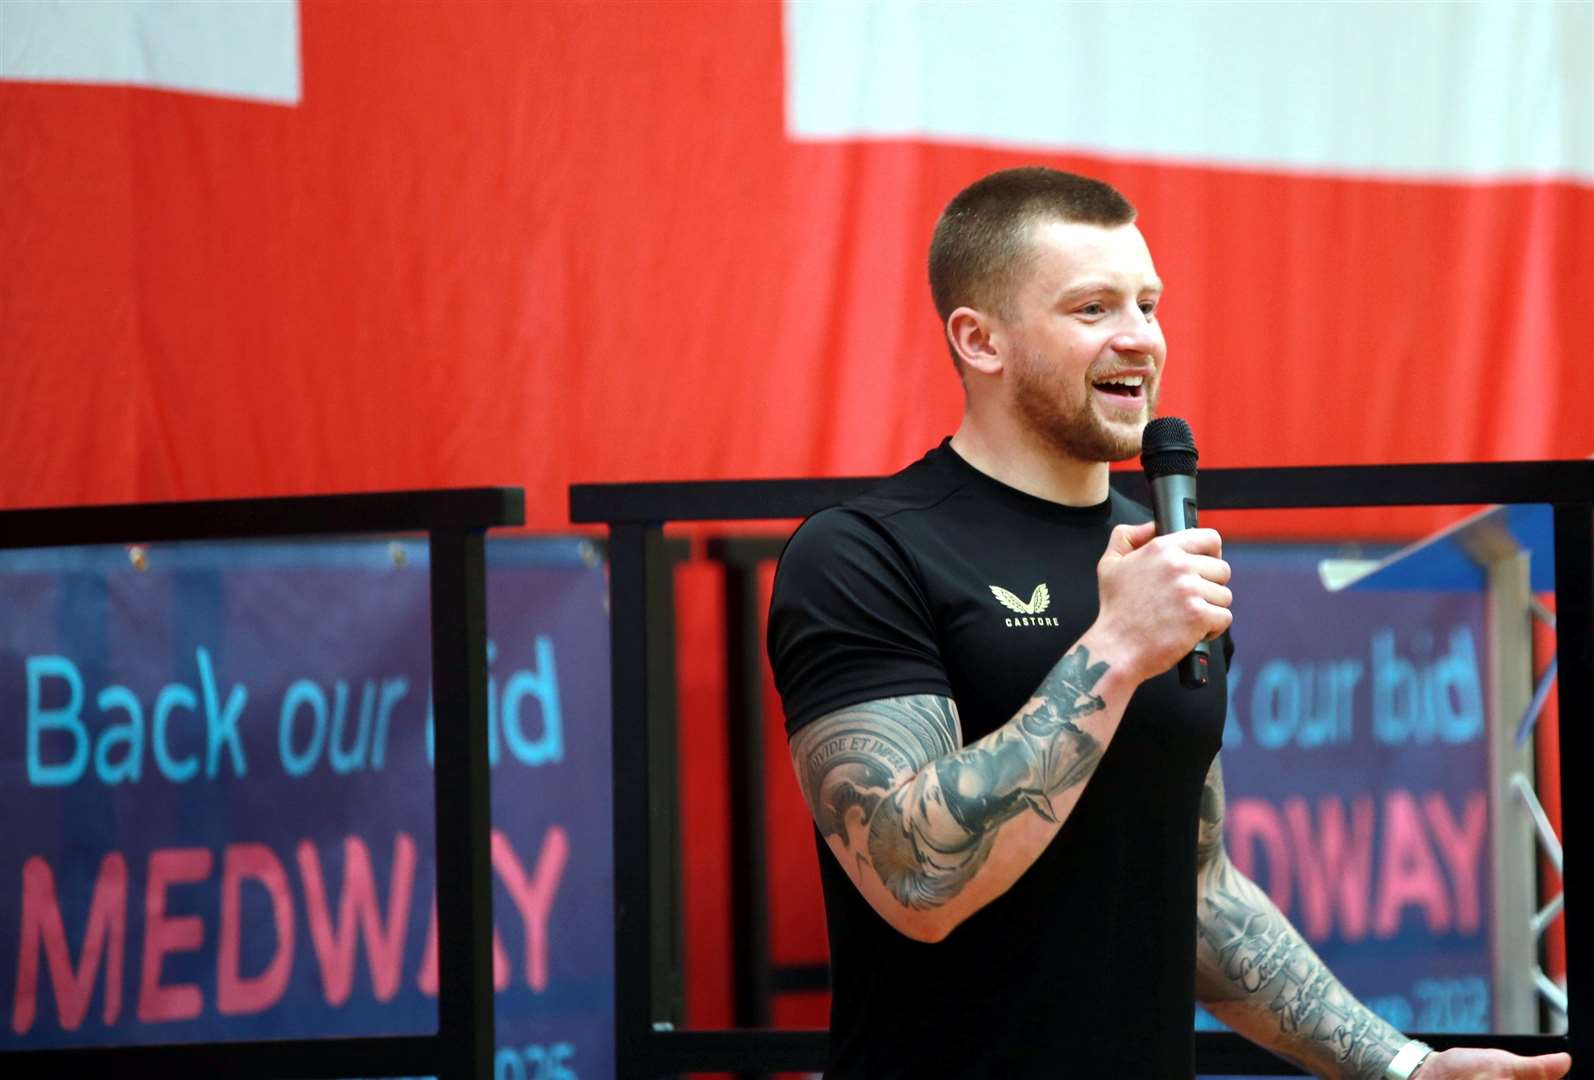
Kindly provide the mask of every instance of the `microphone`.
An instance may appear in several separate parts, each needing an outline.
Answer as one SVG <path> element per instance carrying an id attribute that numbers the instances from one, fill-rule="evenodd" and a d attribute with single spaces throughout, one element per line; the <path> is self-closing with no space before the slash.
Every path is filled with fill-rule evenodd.
<path id="1" fill-rule="evenodd" d="M 1198 456 L 1190 427 L 1185 420 L 1174 417 L 1165 417 L 1149 421 L 1143 432 L 1141 458 L 1142 466 L 1149 485 L 1157 535 L 1163 535 L 1197 526 L 1196 477 Z M 1178 664 L 1180 683 L 1187 688 L 1197 688 L 1207 685 L 1211 646 L 1203 639 Z"/>

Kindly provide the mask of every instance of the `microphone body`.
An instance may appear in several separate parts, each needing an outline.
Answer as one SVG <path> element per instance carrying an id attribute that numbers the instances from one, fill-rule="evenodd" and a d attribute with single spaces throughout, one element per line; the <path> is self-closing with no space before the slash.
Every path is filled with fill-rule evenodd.
<path id="1" fill-rule="evenodd" d="M 1196 481 L 1193 475 L 1171 474 L 1150 480 L 1152 507 L 1156 523 L 1157 534 L 1161 535 L 1196 527 L 1198 523 L 1196 504 Z"/>
<path id="2" fill-rule="evenodd" d="M 1164 535 L 1197 526 L 1196 473 L 1197 454 L 1188 424 L 1184 420 L 1169 417 L 1151 421 L 1146 427 L 1143 437 L 1142 462 L 1149 484 L 1157 535 Z M 1210 660 L 1210 643 L 1202 640 L 1178 664 L 1180 683 L 1187 688 L 1198 688 L 1207 685 Z"/>

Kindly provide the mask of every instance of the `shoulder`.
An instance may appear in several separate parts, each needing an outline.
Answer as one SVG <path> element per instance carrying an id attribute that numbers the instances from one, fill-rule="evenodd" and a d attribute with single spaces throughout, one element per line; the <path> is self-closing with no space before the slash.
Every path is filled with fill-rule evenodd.
<path id="1" fill-rule="evenodd" d="M 777 584 L 794 576 L 818 573 L 825 576 L 858 565 L 860 559 L 867 561 L 895 557 L 895 549 L 878 520 L 848 505 L 823 509 L 802 522 L 789 539 L 779 559 L 776 578 Z"/>
<path id="2" fill-rule="evenodd" d="M 820 511 L 803 522 L 788 541 L 777 564 L 774 588 L 774 610 L 780 610 L 792 596 L 820 591 L 856 595 L 860 586 L 903 588 L 917 577 L 916 563 L 908 550 L 879 517 L 851 505 L 843 505 Z"/>
<path id="3" fill-rule="evenodd" d="M 936 455 L 948 452 L 939 447 L 915 463 L 884 480 L 864 494 L 811 515 L 794 532 L 781 555 L 779 574 L 789 575 L 816 563 L 836 572 L 859 567 L 859 560 L 879 559 L 907 567 L 913 563 L 912 542 L 920 512 L 933 511 L 956 493 L 958 486 L 936 462 Z"/>
<path id="4" fill-rule="evenodd" d="M 959 491 L 963 483 L 956 471 L 948 467 L 947 456 L 953 453 L 945 443 L 929 452 L 917 461 L 889 477 L 867 492 L 842 505 L 861 514 L 883 521 L 935 508 Z"/>
<path id="5" fill-rule="evenodd" d="M 816 718 L 857 702 L 915 694 L 951 696 L 939 651 L 935 615 L 926 597 L 925 583 L 911 555 L 874 518 L 851 507 L 837 507 L 812 516 L 792 536 L 777 568 L 767 622 L 767 650 L 786 714 L 788 734 L 795 733 Z"/>

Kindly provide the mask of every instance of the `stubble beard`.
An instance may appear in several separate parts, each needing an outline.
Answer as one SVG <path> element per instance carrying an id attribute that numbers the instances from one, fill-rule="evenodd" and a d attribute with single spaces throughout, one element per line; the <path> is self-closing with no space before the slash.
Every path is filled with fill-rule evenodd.
<path id="1" fill-rule="evenodd" d="M 1087 375 L 1082 398 L 1072 404 L 1056 380 L 1047 377 L 1045 366 L 1027 362 L 1020 365 L 1014 396 L 1016 408 L 1027 428 L 1054 450 L 1071 459 L 1088 462 L 1117 462 L 1135 457 L 1140 451 L 1144 423 L 1156 415 L 1158 381 L 1154 378 L 1144 384 L 1145 404 L 1141 422 L 1133 426 L 1109 424 L 1093 407 L 1091 378 Z"/>

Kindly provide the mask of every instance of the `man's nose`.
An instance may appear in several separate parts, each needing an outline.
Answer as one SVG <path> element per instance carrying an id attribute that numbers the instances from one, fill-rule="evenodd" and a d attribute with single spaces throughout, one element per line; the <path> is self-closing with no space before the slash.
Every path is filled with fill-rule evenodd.
<path id="1" fill-rule="evenodd" d="M 1122 354 L 1141 356 L 1153 355 L 1157 351 L 1161 338 L 1159 329 L 1152 323 L 1139 316 L 1139 325 L 1125 325 L 1111 340 L 1110 345 L 1113 350 Z"/>

